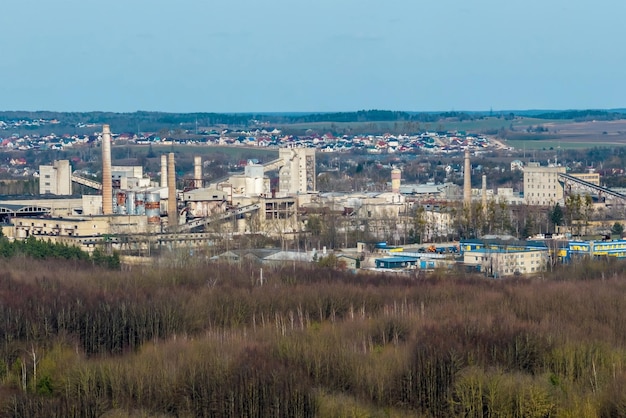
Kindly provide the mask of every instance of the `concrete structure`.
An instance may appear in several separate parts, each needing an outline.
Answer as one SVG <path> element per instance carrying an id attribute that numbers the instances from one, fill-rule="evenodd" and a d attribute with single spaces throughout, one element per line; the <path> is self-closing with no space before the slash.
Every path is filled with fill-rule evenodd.
<path id="1" fill-rule="evenodd" d="M 111 156 L 111 137 L 110 128 L 108 124 L 103 125 L 102 138 L 102 174 L 103 178 L 102 187 L 102 214 L 109 215 L 113 213 L 113 200 L 112 179 Z"/>
<path id="2" fill-rule="evenodd" d="M 423 241 L 432 241 L 437 238 L 455 235 L 454 220 L 451 214 L 448 210 L 425 210 L 423 213 L 424 226 L 423 235 L 424 233 Z"/>
<path id="3" fill-rule="evenodd" d="M 42 212 L 36 208 L 44 208 L 46 214 L 53 216 L 69 216 L 82 214 L 83 208 L 83 199 L 79 198 L 51 198 L 48 196 L 42 196 L 36 199 L 12 199 L 0 201 L 0 215 L 5 212 L 13 217 L 22 215 L 27 216 Z M 16 209 L 12 214 L 7 211 L 2 210 L 1 208 L 11 208 Z M 97 210 L 101 212 L 101 205 Z"/>
<path id="4" fill-rule="evenodd" d="M 487 177 L 483 173 L 482 178 L 482 187 L 481 200 L 483 212 L 485 215 L 487 212 Z"/>
<path id="5" fill-rule="evenodd" d="M 279 158 L 283 160 L 283 164 L 279 171 L 279 190 L 281 194 L 296 194 L 316 191 L 315 154 L 315 148 L 281 148 L 279 151 Z"/>
<path id="6" fill-rule="evenodd" d="M 162 156 L 161 154 L 161 165 L 160 180 L 160 184 L 162 188 L 168 187 L 167 184 L 167 157 L 164 153 Z"/>
<path id="7" fill-rule="evenodd" d="M 558 202 L 563 204 L 564 190 L 562 185 L 559 181 L 559 174 L 566 172 L 566 168 L 559 166 L 540 166 L 539 163 L 534 163 L 530 162 L 524 169 L 524 202 L 530 205 L 551 206 Z"/>
<path id="8" fill-rule="evenodd" d="M 202 160 L 201 156 L 194 156 L 194 187 L 197 189 L 202 188 L 203 186 L 202 164 Z"/>
<path id="9" fill-rule="evenodd" d="M 401 170 L 395 168 L 391 170 L 391 189 L 392 193 L 396 193 L 399 194 L 400 192 L 401 178 Z"/>
<path id="10" fill-rule="evenodd" d="M 169 228 L 175 228 L 178 224 L 177 203 L 176 188 L 175 165 L 175 153 L 169 153 L 168 158 L 168 164 L 167 168 L 168 176 L 167 175 L 168 181 L 168 212 L 168 224 Z"/>
<path id="11" fill-rule="evenodd" d="M 112 166 L 111 169 L 112 185 L 113 189 L 119 189 L 124 190 L 136 188 L 145 188 L 150 187 L 151 183 L 149 178 L 143 176 L 143 168 L 140 166 Z"/>
<path id="12" fill-rule="evenodd" d="M 77 246 L 86 251 L 91 252 L 98 245 L 103 243 L 112 236 L 144 234 L 154 232 L 149 229 L 146 216 L 112 215 L 107 216 L 34 218 L 22 218 L 14 220 L 15 236 L 19 239 L 24 239 L 31 236 L 53 242 Z"/>
<path id="13" fill-rule="evenodd" d="M 72 172 L 69 160 L 55 160 L 52 166 L 43 165 L 39 166 L 40 175 L 39 194 L 66 195 L 71 195 L 72 191 L 71 178 Z"/>
<path id="14" fill-rule="evenodd" d="M 464 252 L 464 262 L 466 265 L 475 266 L 478 271 L 484 272 L 490 276 L 499 277 L 521 274 L 531 274 L 546 271 L 548 263 L 548 249 L 530 249 L 532 248 L 510 250 L 501 248 L 499 249 L 482 248 L 471 251 Z"/>
<path id="15" fill-rule="evenodd" d="M 102 195 L 82 195 L 82 215 L 92 216 L 95 215 L 102 215 Z"/>
<path id="16" fill-rule="evenodd" d="M 469 206 L 471 203 L 471 172 L 470 151 L 466 148 L 464 156 L 464 180 L 463 197 L 463 201 L 464 205 Z"/>
<path id="17" fill-rule="evenodd" d="M 267 188 L 264 179 L 264 170 L 262 165 L 258 164 L 249 164 L 244 167 L 245 189 L 245 194 L 252 196 L 257 196 L 269 192 L 269 183 L 268 181 Z"/>
<path id="18" fill-rule="evenodd" d="M 226 204 L 228 200 L 228 194 L 222 190 L 202 188 L 183 192 L 183 199 L 185 206 L 188 219 L 207 217 L 209 217 L 219 213 L 224 213 L 226 209 Z"/>
<path id="19" fill-rule="evenodd" d="M 599 173 L 591 172 L 589 173 L 570 173 L 569 175 L 600 187 L 600 177 Z"/>
<path id="20" fill-rule="evenodd" d="M 430 199 L 441 200 L 459 200 L 461 196 L 461 188 L 457 185 L 453 183 L 436 184 L 432 183 L 425 184 L 400 185 L 400 193 L 404 195 L 409 199 L 417 201 L 432 200 Z"/>

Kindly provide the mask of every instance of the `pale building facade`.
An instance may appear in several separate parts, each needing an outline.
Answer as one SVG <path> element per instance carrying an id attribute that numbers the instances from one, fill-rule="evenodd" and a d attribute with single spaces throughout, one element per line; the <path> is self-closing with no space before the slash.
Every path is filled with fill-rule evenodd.
<path id="1" fill-rule="evenodd" d="M 558 166 L 540 166 L 539 163 L 529 163 L 524 169 L 524 197 L 525 203 L 530 205 L 549 206 L 555 205 L 558 202 L 563 202 L 564 194 L 563 186 L 559 181 L 559 174 L 566 173 L 566 168 Z"/>
<path id="2" fill-rule="evenodd" d="M 314 148 L 281 148 L 279 151 L 279 158 L 283 160 L 284 164 L 279 170 L 279 189 L 282 194 L 294 194 L 312 192 L 316 191 L 316 180 L 315 167 L 316 165 Z"/>
<path id="3" fill-rule="evenodd" d="M 526 249 L 520 250 L 498 249 L 491 249 L 481 248 L 474 250 L 464 252 L 464 263 L 467 265 L 476 266 L 478 270 L 497 277 L 521 274 L 534 274 L 546 271 L 548 263 L 548 249 Z"/>
<path id="4" fill-rule="evenodd" d="M 571 173 L 570 175 L 579 179 L 595 185 L 600 187 L 600 174 L 598 173 Z"/>
<path id="5" fill-rule="evenodd" d="M 39 166 L 40 176 L 40 183 L 39 194 L 65 195 L 72 195 L 71 174 L 72 172 L 69 160 L 55 160 L 51 166 L 43 165 Z"/>

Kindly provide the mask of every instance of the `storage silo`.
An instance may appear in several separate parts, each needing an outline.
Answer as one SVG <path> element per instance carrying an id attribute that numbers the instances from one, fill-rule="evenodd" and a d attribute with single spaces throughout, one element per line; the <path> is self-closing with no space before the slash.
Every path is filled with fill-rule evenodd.
<path id="1" fill-rule="evenodd" d="M 135 214 L 135 192 L 133 191 L 127 191 L 126 194 L 126 212 L 129 214 Z"/>
<path id="2" fill-rule="evenodd" d="M 146 193 L 145 204 L 145 211 L 147 218 L 147 222 L 150 224 L 160 224 L 160 192 L 152 192 L 150 193 Z"/>
<path id="3" fill-rule="evenodd" d="M 126 214 L 126 192 L 122 191 L 120 191 L 116 193 L 115 206 L 115 211 L 113 211 L 117 214 Z"/>
<path id="4" fill-rule="evenodd" d="M 140 191 L 137 191 L 135 195 L 135 214 L 138 215 L 144 215 L 145 213 L 145 193 Z"/>

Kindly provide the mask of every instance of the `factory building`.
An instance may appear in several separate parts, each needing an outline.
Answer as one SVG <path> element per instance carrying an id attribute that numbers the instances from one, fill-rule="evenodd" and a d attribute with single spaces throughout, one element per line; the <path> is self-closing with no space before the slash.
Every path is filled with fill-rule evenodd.
<path id="1" fill-rule="evenodd" d="M 40 184 L 39 193 L 42 195 L 52 194 L 50 195 L 71 195 L 72 193 L 71 174 L 72 172 L 69 160 L 56 160 L 51 166 L 47 165 L 42 165 L 39 167 L 40 175 Z"/>
<path id="2" fill-rule="evenodd" d="M 548 249 L 528 248 L 509 249 L 505 248 L 481 248 L 470 251 L 465 251 L 463 260 L 465 265 L 474 266 L 476 270 L 487 274 L 494 277 L 499 277 L 523 274 L 528 274 L 539 273 L 547 270 L 548 260 Z"/>
<path id="3" fill-rule="evenodd" d="M 524 169 L 524 197 L 525 203 L 530 205 L 553 206 L 558 202 L 562 204 L 564 196 L 563 184 L 559 182 L 559 174 L 566 172 L 566 168 L 559 166 L 540 166 L 539 163 L 531 162 Z"/>
<path id="4" fill-rule="evenodd" d="M 87 248 L 101 241 L 106 236 L 157 234 L 156 240 L 169 233 L 176 233 L 177 238 L 167 241 L 173 244 L 205 231 L 260 232 L 278 236 L 302 231 L 304 223 L 297 218 L 301 202 L 309 201 L 316 188 L 315 149 L 303 148 L 280 148 L 278 158 L 265 164 L 247 164 L 242 174 L 234 174 L 205 187 L 202 177 L 202 158 L 194 156 L 193 180 L 181 191 L 176 190 L 175 154 L 161 155 L 160 183 L 156 184 L 144 175 L 142 167 L 112 165 L 111 157 L 112 135 L 109 125 L 104 125 L 100 137 L 102 144 L 102 184 L 73 174 L 68 161 L 57 162 L 42 169 L 42 194 L 70 194 L 72 180 L 98 190 L 100 194 L 86 195 L 66 207 L 61 203 L 50 204 L 33 214 L 44 213 L 45 217 L 20 217 L 12 219 L 16 237 L 23 238 L 30 236 L 45 237 L 55 241 L 72 242 Z M 403 204 L 403 197 L 399 192 L 399 170 L 393 178 L 394 193 L 362 196 L 370 217 L 379 213 L 388 215 L 388 204 L 397 209 Z M 267 172 L 277 170 L 277 188 L 272 190 Z M 18 208 L 13 211 L 8 207 L 12 214 L 29 214 Z"/>
<path id="5" fill-rule="evenodd" d="M 314 148 L 281 148 L 279 151 L 279 159 L 283 160 L 283 164 L 279 171 L 279 191 L 283 194 L 303 194 L 316 191 L 316 175 L 315 171 L 316 161 Z"/>

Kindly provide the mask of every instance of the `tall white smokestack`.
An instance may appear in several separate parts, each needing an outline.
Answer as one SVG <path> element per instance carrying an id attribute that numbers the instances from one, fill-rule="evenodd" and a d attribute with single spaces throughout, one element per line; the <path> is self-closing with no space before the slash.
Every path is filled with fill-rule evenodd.
<path id="1" fill-rule="evenodd" d="M 464 166 L 464 180 L 463 197 L 464 205 L 470 206 L 471 202 L 471 172 L 470 153 L 469 149 L 465 149 Z"/>
<path id="2" fill-rule="evenodd" d="M 482 176 L 482 203 L 483 213 L 487 214 L 487 177 L 484 173 Z"/>
<path id="3" fill-rule="evenodd" d="M 197 188 L 202 188 L 202 160 L 201 156 L 195 156 L 194 159 L 194 187 Z"/>
<path id="4" fill-rule="evenodd" d="M 167 157 L 165 154 L 161 155 L 161 175 L 160 184 L 162 188 L 168 187 L 167 170 Z"/>
<path id="5" fill-rule="evenodd" d="M 112 196 L 113 195 L 112 188 L 111 159 L 111 137 L 110 128 L 108 124 L 103 125 L 102 138 L 102 174 L 103 178 L 102 183 L 102 214 L 108 215 L 113 213 Z"/>
<path id="6" fill-rule="evenodd" d="M 177 217 L 176 187 L 175 168 L 175 164 L 174 153 L 169 153 L 168 158 L 167 176 L 168 182 L 168 223 L 170 228 L 175 228 L 178 222 Z"/>
<path id="7" fill-rule="evenodd" d="M 391 170 L 391 183 L 392 193 L 396 193 L 396 194 L 400 193 L 401 177 L 401 170 L 396 168 L 395 168 Z"/>

